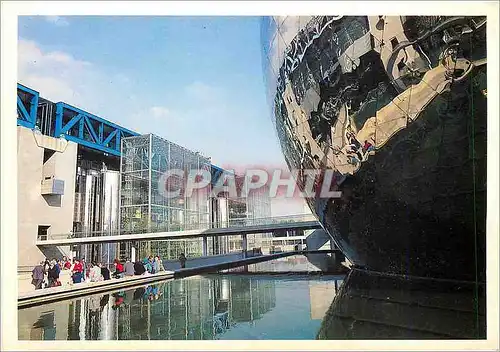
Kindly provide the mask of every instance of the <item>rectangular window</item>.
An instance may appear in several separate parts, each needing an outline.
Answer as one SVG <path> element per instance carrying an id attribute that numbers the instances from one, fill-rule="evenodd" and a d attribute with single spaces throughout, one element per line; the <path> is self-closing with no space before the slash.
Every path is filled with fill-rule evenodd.
<path id="1" fill-rule="evenodd" d="M 50 225 L 39 225 L 38 227 L 38 231 L 37 240 L 47 240 L 48 238 L 49 231 L 50 227 Z"/>

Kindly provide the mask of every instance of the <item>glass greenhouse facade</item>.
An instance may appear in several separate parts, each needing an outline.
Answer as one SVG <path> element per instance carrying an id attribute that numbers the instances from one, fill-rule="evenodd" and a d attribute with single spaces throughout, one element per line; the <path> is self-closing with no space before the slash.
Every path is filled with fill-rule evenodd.
<path id="1" fill-rule="evenodd" d="M 173 191 L 183 187 L 182 181 L 173 177 L 168 177 L 168 183 L 161 182 L 162 175 L 169 170 L 181 170 L 187 175 L 192 170 L 205 170 L 211 173 L 213 185 L 221 174 L 214 173 L 214 169 L 209 158 L 149 133 L 148 135 L 130 137 L 122 139 L 120 214 L 120 225 L 121 233 L 139 233 L 169 231 L 181 231 L 212 227 L 244 226 L 247 220 L 271 217 L 271 204 L 267 189 L 252 190 L 247 198 L 242 197 L 232 198 L 222 193 L 211 199 L 209 186 L 195 191 L 187 198 L 182 192 L 179 196 L 170 198 L 163 195 L 160 187 L 169 187 Z M 201 256 L 203 249 L 202 238 L 194 239 L 154 241 L 139 241 L 120 245 L 120 258 L 130 257 L 132 245 L 137 251 L 140 258 L 157 254 L 166 259 L 175 259 L 182 253 L 189 257 Z M 236 235 L 211 238 L 207 240 L 207 255 L 225 254 L 242 250 L 242 236 Z M 262 239 L 271 237 L 271 234 L 248 235 L 248 248 L 262 247 Z M 235 175 L 235 180 L 240 190 L 246 176 Z M 218 172 L 228 172 L 217 168 Z"/>
<path id="2" fill-rule="evenodd" d="M 203 169 L 210 171 L 210 159 L 152 134 L 126 138 L 122 139 L 121 177 L 121 207 L 120 226 L 123 233 L 128 233 L 189 230 L 207 226 L 209 222 L 209 188 L 193 191 L 191 197 L 185 197 L 182 193 L 176 197 L 165 197 L 159 187 L 159 182 L 162 175 L 169 170 L 182 170 L 187 173 L 193 170 Z M 197 254 L 201 255 L 201 239 L 183 241 L 164 241 L 144 242 L 139 245 L 139 255 L 158 254 L 168 257 L 174 257 L 182 252 L 193 255 Z M 168 185 L 177 189 L 182 186 L 182 181 L 171 177 Z"/>

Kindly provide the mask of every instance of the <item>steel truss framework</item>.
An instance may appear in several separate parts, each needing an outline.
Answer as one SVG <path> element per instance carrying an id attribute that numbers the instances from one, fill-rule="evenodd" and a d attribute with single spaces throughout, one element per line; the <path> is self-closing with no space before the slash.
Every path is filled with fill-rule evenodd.
<path id="1" fill-rule="evenodd" d="M 17 84 L 17 124 L 29 128 L 34 128 L 36 123 L 39 94 L 37 91 L 31 89 L 20 84 Z"/>
<path id="2" fill-rule="evenodd" d="M 66 139 L 100 151 L 118 156 L 121 155 L 120 147 L 121 139 L 126 137 L 137 136 L 140 134 L 134 132 L 94 115 L 62 102 L 56 103 L 56 119 L 55 136 L 59 136 L 63 135 Z"/>
<path id="3" fill-rule="evenodd" d="M 122 139 L 127 137 L 138 136 L 139 134 L 92 114 L 70 105 L 63 102 L 59 102 L 55 104 L 56 109 L 54 131 L 52 137 L 59 137 L 64 136 L 66 139 L 96 150 L 117 156 L 121 156 L 120 144 Z M 37 118 L 40 96 L 38 92 L 21 84 L 17 84 L 17 124 L 32 129 L 37 128 Z"/>

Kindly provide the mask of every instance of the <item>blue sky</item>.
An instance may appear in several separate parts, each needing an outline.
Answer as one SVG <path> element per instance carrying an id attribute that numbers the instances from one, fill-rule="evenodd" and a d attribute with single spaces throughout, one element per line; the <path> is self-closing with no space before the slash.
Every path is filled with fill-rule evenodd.
<path id="1" fill-rule="evenodd" d="M 261 60 L 260 17 L 189 17 L 31 16 L 19 17 L 18 72 L 20 82 L 40 92 L 41 96 L 54 101 L 63 101 L 141 133 L 153 133 L 210 157 L 214 163 L 225 167 L 235 165 L 258 165 L 286 167 L 273 127 L 266 99 Z M 301 213 L 301 205 L 293 213 Z"/>

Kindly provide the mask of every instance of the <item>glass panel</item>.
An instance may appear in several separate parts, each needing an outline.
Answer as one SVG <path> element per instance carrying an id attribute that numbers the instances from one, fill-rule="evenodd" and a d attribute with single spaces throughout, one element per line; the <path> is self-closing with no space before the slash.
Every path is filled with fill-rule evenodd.
<path id="1" fill-rule="evenodd" d="M 159 206 L 152 206 L 151 209 L 151 231 L 159 231 L 157 232 L 164 231 L 168 231 L 168 208 Z"/>
<path id="2" fill-rule="evenodd" d="M 271 64 L 272 68 L 274 72 L 278 72 L 282 64 L 284 56 L 284 45 L 283 40 L 280 35 L 276 35 L 273 39 L 270 46 L 269 60 Z"/>
<path id="3" fill-rule="evenodd" d="M 273 16 L 273 18 L 277 25 L 278 29 L 278 31 L 280 30 L 283 23 L 288 16 Z"/>
<path id="4" fill-rule="evenodd" d="M 297 34 L 298 33 L 300 24 L 298 16 L 287 16 L 284 20 L 279 29 L 279 33 L 280 33 L 283 39 L 285 46 L 285 47 L 289 47 L 290 44 L 293 39 Z"/>
<path id="5" fill-rule="evenodd" d="M 168 169 L 169 155 L 169 142 L 154 135 L 153 134 L 152 143 L 152 170 L 160 172 L 164 172 Z"/>
<path id="6" fill-rule="evenodd" d="M 149 216 L 148 211 L 148 206 L 132 206 L 128 207 L 122 207 L 121 212 L 121 226 L 124 233 L 139 233 L 146 232 L 148 228 L 148 220 Z"/>
<path id="7" fill-rule="evenodd" d="M 198 212 L 190 211 L 185 211 L 185 228 L 190 230 L 191 229 L 195 229 L 199 228 L 199 214 Z"/>
<path id="8" fill-rule="evenodd" d="M 305 29 L 303 28 L 310 22 L 313 17 L 314 16 L 299 16 L 299 30 Z"/>
<path id="9" fill-rule="evenodd" d="M 184 229 L 184 210 L 182 209 L 174 209 L 170 208 L 168 213 L 169 213 L 168 219 L 169 223 L 169 231 L 179 231 Z"/>
<path id="10" fill-rule="evenodd" d="M 127 172 L 142 170 L 147 170 L 149 167 L 149 135 L 144 135 L 144 136 L 125 138 L 123 139 L 122 162 L 122 172 L 126 173 Z"/>
<path id="11" fill-rule="evenodd" d="M 121 204 L 125 206 L 132 205 L 140 205 L 148 203 L 149 192 L 148 188 L 149 188 L 148 171 L 140 171 L 138 172 L 132 172 L 122 175 L 121 203 Z"/>
<path id="12" fill-rule="evenodd" d="M 266 87 L 267 97 L 267 101 L 271 109 L 273 104 L 274 99 L 276 92 L 276 72 L 273 68 L 269 60 L 270 60 L 267 55 L 262 58 L 263 67 L 264 79 Z M 274 116 L 271 115 L 273 120 L 274 120 Z"/>
<path id="13" fill-rule="evenodd" d="M 270 52 L 270 45 L 273 39 L 277 32 L 277 28 L 276 23 L 273 17 L 267 16 L 262 18 L 261 36 L 261 40 L 263 44 L 263 49 L 266 57 L 267 56 L 268 56 Z"/>

